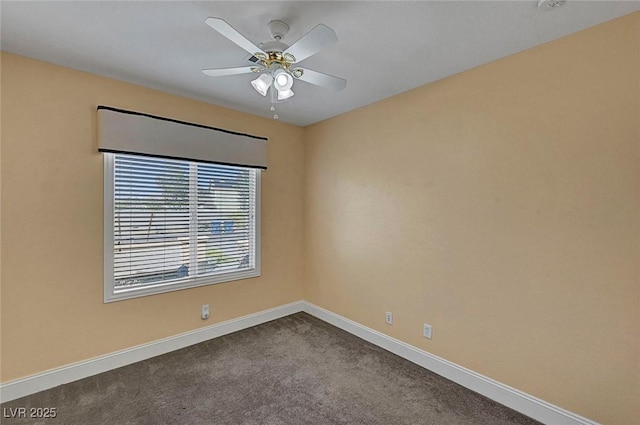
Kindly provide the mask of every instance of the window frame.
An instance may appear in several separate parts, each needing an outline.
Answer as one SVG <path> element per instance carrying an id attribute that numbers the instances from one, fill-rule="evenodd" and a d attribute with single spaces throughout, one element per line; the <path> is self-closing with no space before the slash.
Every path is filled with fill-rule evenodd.
<path id="1" fill-rule="evenodd" d="M 104 263 L 103 283 L 104 289 L 104 303 L 124 300 L 215 284 L 257 277 L 261 275 L 261 170 L 255 169 L 255 198 L 253 245 L 255 260 L 254 267 L 250 269 L 195 277 L 179 281 L 172 281 L 141 287 L 116 290 L 114 275 L 114 234 L 115 174 L 115 153 L 103 153 L 104 159 L 104 223 L 103 227 L 104 231 L 103 255 Z M 192 165 L 197 161 L 178 160 Z"/>

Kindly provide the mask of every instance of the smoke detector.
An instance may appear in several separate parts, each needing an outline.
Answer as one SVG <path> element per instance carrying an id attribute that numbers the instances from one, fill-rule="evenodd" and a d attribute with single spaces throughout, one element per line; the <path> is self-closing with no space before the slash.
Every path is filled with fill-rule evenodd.
<path id="1" fill-rule="evenodd" d="M 538 9 L 542 11 L 546 11 L 558 9 L 566 4 L 567 0 L 539 0 L 538 3 Z"/>

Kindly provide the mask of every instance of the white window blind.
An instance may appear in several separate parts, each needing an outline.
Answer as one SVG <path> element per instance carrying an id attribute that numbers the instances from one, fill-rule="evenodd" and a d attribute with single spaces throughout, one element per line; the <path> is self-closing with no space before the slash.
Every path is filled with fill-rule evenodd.
<path id="1" fill-rule="evenodd" d="M 260 275 L 259 246 L 259 170 L 247 168 L 125 154 L 105 154 L 105 283 L 105 301 L 109 301 L 256 276 Z"/>

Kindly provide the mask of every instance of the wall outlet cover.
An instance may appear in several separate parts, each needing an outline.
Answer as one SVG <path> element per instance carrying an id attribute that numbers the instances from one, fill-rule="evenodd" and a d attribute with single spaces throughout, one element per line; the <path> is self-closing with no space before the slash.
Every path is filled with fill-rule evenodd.
<path id="1" fill-rule="evenodd" d="M 425 338 L 432 339 L 432 326 L 430 325 L 425 323 L 423 327 L 423 335 Z"/>

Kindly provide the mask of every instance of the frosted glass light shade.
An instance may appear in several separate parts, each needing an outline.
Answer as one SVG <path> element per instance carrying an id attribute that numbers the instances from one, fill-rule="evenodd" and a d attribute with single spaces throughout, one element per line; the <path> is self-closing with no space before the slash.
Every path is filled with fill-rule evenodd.
<path id="1" fill-rule="evenodd" d="M 266 96 L 269 88 L 273 81 L 271 75 L 264 73 L 254 80 L 251 81 L 251 84 L 257 92 L 263 96 Z"/>
<path id="2" fill-rule="evenodd" d="M 280 69 L 274 73 L 274 87 L 279 91 L 285 91 L 290 90 L 293 84 L 293 77 L 284 70 Z"/>
<path id="3" fill-rule="evenodd" d="M 288 73 L 281 69 L 274 72 L 274 77 L 273 84 L 278 93 L 278 100 L 284 100 L 292 97 L 295 93 L 291 90 L 293 83 L 293 77 Z"/>
<path id="4" fill-rule="evenodd" d="M 295 93 L 291 90 L 289 89 L 287 90 L 279 90 L 278 93 L 278 100 L 285 100 L 293 96 L 294 94 Z"/>

